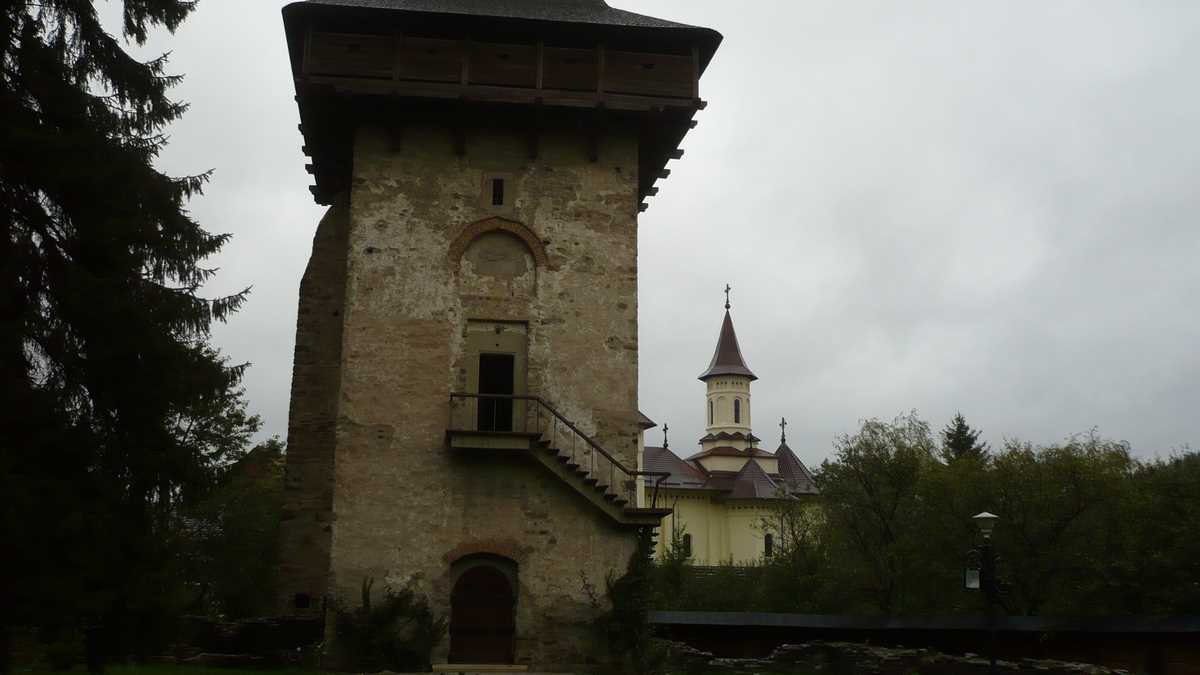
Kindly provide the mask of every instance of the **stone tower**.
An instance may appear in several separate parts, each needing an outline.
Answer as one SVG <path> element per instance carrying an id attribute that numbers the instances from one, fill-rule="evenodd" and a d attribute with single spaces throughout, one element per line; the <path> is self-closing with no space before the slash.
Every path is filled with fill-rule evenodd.
<path id="1" fill-rule="evenodd" d="M 760 439 L 752 435 L 751 401 L 750 386 L 757 377 L 748 367 L 742 354 L 730 314 L 730 305 L 727 297 L 724 317 L 713 356 L 709 366 L 698 378 L 706 383 L 706 435 L 699 440 L 703 452 L 719 447 L 745 450 L 754 447 Z"/>
<path id="2" fill-rule="evenodd" d="M 354 608 L 364 579 L 374 578 L 376 587 L 411 585 L 450 620 L 450 635 L 434 655 L 435 662 L 527 664 L 535 668 L 569 667 L 585 662 L 594 612 L 587 585 L 602 589 L 608 573 L 621 574 L 642 529 L 656 527 L 665 512 L 649 488 L 658 474 L 638 470 L 637 219 L 701 108 L 698 81 L 721 39 L 716 32 L 612 9 L 601 0 L 311 0 L 288 5 L 283 11 L 313 196 L 330 208 L 316 229 L 313 252 L 301 284 L 289 430 L 281 564 L 282 606 L 296 614 Z"/>

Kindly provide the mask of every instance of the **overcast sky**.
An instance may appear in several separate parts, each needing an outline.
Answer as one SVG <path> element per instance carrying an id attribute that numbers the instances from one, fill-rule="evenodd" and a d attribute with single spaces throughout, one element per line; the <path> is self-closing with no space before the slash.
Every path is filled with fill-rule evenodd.
<path id="1" fill-rule="evenodd" d="M 958 409 L 995 444 L 1010 436 L 1045 444 L 1096 426 L 1103 436 L 1127 440 L 1145 457 L 1200 443 L 1200 310 L 1200 189 L 1200 2 L 941 2 L 614 0 L 622 9 L 715 28 L 726 36 L 701 84 L 709 104 L 640 223 L 641 409 L 671 429 L 672 449 L 687 455 L 703 432 L 704 392 L 696 378 L 711 358 L 722 315 L 723 286 L 733 285 L 733 317 L 747 361 L 760 378 L 753 386 L 754 430 L 772 450 L 778 442 L 778 418 L 788 417 L 789 444 L 811 465 L 828 456 L 834 439 L 869 417 L 889 418 L 913 408 L 938 428 Z M 208 191 L 191 208 L 208 230 L 235 234 L 215 263 L 223 269 L 212 293 L 254 286 L 245 310 L 215 332 L 215 343 L 235 360 L 253 362 L 245 383 L 251 407 L 265 417 L 265 433 L 285 435 L 298 286 L 321 209 L 311 201 L 277 0 L 205 0 L 175 36 L 149 45 L 173 50 L 171 70 L 187 75 L 175 96 L 192 103 L 160 165 L 174 174 L 217 170 Z"/>

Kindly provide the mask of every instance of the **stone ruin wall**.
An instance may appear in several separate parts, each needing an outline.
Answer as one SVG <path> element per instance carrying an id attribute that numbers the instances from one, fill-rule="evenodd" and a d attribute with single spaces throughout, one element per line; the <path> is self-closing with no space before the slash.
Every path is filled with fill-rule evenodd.
<path id="1" fill-rule="evenodd" d="M 287 614 L 311 614 L 321 610 L 321 598 L 326 589 L 332 525 L 333 457 L 342 348 L 342 314 L 344 310 L 347 249 L 350 215 L 348 198 L 344 195 L 324 214 L 314 235 L 312 253 L 300 285 L 288 431 L 283 509 L 280 531 L 280 612 Z M 307 601 L 308 608 L 296 607 L 297 594 Z"/>

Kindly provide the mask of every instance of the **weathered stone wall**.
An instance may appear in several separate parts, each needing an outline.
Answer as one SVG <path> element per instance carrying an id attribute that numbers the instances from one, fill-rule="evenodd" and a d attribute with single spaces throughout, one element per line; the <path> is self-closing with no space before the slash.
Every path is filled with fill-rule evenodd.
<path id="1" fill-rule="evenodd" d="M 332 517 L 334 448 L 341 359 L 342 331 L 350 209 L 347 195 L 343 195 L 326 213 L 316 229 L 311 256 L 300 285 L 289 422 L 283 511 L 281 527 L 280 608 L 285 613 L 319 613 L 328 572 Z M 304 594 L 310 603 L 307 609 L 295 607 L 296 594 Z"/>
<path id="2" fill-rule="evenodd" d="M 449 613 L 451 563 L 463 555 L 484 552 L 510 557 L 518 566 L 517 658 L 541 668 L 580 663 L 591 648 L 589 623 L 595 614 L 586 586 L 591 583 L 602 596 L 606 574 L 623 570 L 636 539 L 529 457 L 468 457 L 452 455 L 445 443 L 450 391 L 466 387 L 466 325 L 469 320 L 515 321 L 528 324 L 528 392 L 542 396 L 632 468 L 637 462 L 636 148 L 633 134 L 610 133 L 602 143 L 598 163 L 588 161 L 586 140 L 578 133 L 544 134 L 539 159 L 529 160 L 526 136 L 495 131 L 470 131 L 465 157 L 456 156 L 451 135 L 446 129 L 406 127 L 399 143 L 393 133 L 367 126 L 359 129 L 355 144 L 342 368 L 334 473 L 331 585 L 340 604 L 354 605 L 362 579 L 369 575 L 395 585 L 414 582 L 439 612 Z M 474 223 L 497 216 L 520 224 L 537 239 L 526 256 L 508 266 L 459 261 L 463 246 L 452 246 Z M 509 203 L 495 208 L 483 196 L 484 177 L 498 172 L 505 176 Z M 517 282 L 489 283 L 460 273 L 511 268 Z"/>
<path id="3" fill-rule="evenodd" d="M 860 675 L 866 673 L 882 675 L 985 675 L 990 672 L 990 661 L 977 655 L 957 656 L 926 649 L 892 648 L 845 642 L 809 642 L 795 645 L 782 645 L 766 658 L 758 659 L 715 658 L 712 654 L 673 642 L 667 646 L 673 671 L 709 675 L 753 675 L 764 672 L 805 674 L 818 673 L 829 675 Z M 1019 661 L 998 661 L 995 672 L 1013 675 L 1126 675 L 1127 671 L 1097 665 L 1038 659 L 1023 659 Z"/>

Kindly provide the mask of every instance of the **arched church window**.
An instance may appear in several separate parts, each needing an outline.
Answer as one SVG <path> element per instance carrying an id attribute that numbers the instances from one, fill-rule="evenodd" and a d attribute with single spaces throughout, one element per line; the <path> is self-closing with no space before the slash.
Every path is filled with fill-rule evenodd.
<path id="1" fill-rule="evenodd" d="M 709 400 L 708 405 L 708 424 L 711 425 L 713 424 L 713 402 Z"/>
<path id="2" fill-rule="evenodd" d="M 682 535 L 681 540 L 684 557 L 692 557 L 692 538 L 691 534 L 686 533 Z"/>
<path id="3" fill-rule="evenodd" d="M 734 399 L 734 424 L 740 423 L 741 419 L 741 412 L 740 399 Z"/>
<path id="4" fill-rule="evenodd" d="M 773 534 L 767 533 L 764 537 L 764 557 L 770 558 L 773 554 L 774 545 L 773 538 Z"/>

